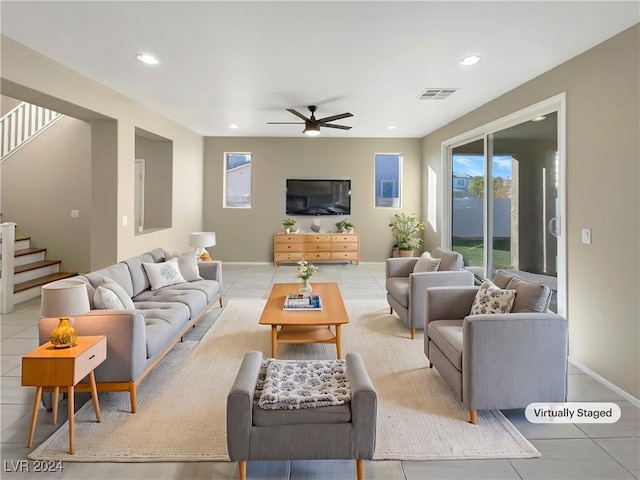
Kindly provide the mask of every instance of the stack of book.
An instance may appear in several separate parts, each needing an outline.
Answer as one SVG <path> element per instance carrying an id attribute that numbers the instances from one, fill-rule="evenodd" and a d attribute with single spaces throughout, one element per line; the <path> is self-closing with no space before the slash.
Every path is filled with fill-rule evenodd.
<path id="1" fill-rule="evenodd" d="M 322 310 L 322 305 L 319 295 L 313 295 L 305 296 L 298 294 L 292 294 L 286 296 L 283 308 L 286 310 Z"/>

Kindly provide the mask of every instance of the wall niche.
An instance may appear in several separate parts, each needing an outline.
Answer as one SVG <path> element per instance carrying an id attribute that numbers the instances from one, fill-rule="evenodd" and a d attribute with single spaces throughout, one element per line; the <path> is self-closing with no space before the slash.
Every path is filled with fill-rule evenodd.
<path id="1" fill-rule="evenodd" d="M 173 141 L 142 129 L 135 128 L 135 212 L 134 216 L 135 224 L 135 234 L 140 235 L 163 229 L 172 228 L 172 197 Z"/>

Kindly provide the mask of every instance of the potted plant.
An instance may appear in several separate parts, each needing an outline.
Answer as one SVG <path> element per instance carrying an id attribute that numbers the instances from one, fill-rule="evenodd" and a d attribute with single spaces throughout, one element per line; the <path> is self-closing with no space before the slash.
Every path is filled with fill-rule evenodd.
<path id="1" fill-rule="evenodd" d="M 393 248 L 398 250 L 399 256 L 413 256 L 415 250 L 420 247 L 424 243 L 422 239 L 415 236 L 421 231 L 424 230 L 425 226 L 424 222 L 418 221 L 415 214 L 408 215 L 403 213 L 395 215 L 393 220 L 388 224 L 391 229 L 394 241 Z"/>
<path id="2" fill-rule="evenodd" d="M 285 219 L 282 223 L 285 229 L 285 233 L 287 233 L 287 234 L 291 233 L 291 228 L 298 222 L 294 219 L 290 218 L 285 218 Z"/>
<path id="3" fill-rule="evenodd" d="M 335 224 L 336 228 L 339 233 L 353 233 L 354 231 L 354 224 L 346 220 L 341 220 Z"/>

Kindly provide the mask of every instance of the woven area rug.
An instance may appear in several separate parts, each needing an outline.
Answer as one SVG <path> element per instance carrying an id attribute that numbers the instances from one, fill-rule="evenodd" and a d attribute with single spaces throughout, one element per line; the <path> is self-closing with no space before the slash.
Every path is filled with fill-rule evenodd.
<path id="1" fill-rule="evenodd" d="M 100 393 L 102 423 L 96 423 L 91 402 L 87 402 L 75 415 L 75 455 L 68 455 L 68 424 L 63 425 L 29 455 L 29 459 L 89 462 L 229 461 L 226 446 L 226 396 L 235 377 L 244 353 L 251 350 L 262 351 L 265 357 L 270 355 L 270 328 L 257 324 L 265 300 L 231 300 L 200 342 L 185 342 L 177 345 L 138 388 L 138 413 L 129 414 L 129 396 L 125 393 Z M 416 460 L 435 460 L 539 457 L 539 453 L 499 411 L 478 411 L 478 425 L 468 424 L 468 413 L 435 369 L 427 368 L 421 335 L 411 341 L 408 330 L 390 313 L 384 300 L 349 300 L 345 302 L 351 323 L 343 327 L 343 351 L 361 353 L 378 394 L 378 426 L 375 459 Z M 324 344 L 310 345 L 285 345 L 279 347 L 278 357 L 288 359 L 335 359 L 335 346 Z"/>

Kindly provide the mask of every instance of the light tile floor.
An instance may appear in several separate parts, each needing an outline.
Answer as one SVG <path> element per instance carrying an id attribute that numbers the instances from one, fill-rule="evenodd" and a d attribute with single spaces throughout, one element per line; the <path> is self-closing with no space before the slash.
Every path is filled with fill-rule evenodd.
<path id="1" fill-rule="evenodd" d="M 640 475 L 640 410 L 577 369 L 570 367 L 569 400 L 574 401 L 610 401 L 618 403 L 622 410 L 622 418 L 618 423 L 610 425 L 577 424 L 551 425 L 530 424 L 525 418 L 522 410 L 506 410 L 505 414 L 542 454 L 542 458 L 517 460 L 416 461 L 366 461 L 365 478 L 376 480 L 461 479 L 638 479 Z M 64 463 L 61 469 L 46 473 L 34 472 L 35 462 L 25 460 L 30 450 L 25 447 L 34 392 L 32 388 L 20 387 L 21 355 L 37 347 L 37 320 L 39 316 L 39 299 L 19 304 L 12 314 L 2 315 L 0 322 L 1 451 L 2 463 L 0 478 L 16 479 L 237 479 L 237 465 L 229 462 L 161 463 Z M 224 300 L 236 298 L 267 298 L 273 282 L 296 282 L 295 266 L 287 265 L 275 266 L 264 264 L 224 264 Z M 298 480 L 355 478 L 355 461 L 294 461 L 290 462 L 248 462 L 248 476 L 253 479 Z M 318 281 L 337 281 L 345 299 L 384 299 L 384 264 L 368 264 L 352 265 L 323 265 L 314 278 Z M 221 312 L 221 308 L 214 308 L 204 320 L 185 337 L 186 341 L 199 341 Z M 40 414 L 33 446 L 45 440 L 57 427 L 51 424 L 50 415 Z M 66 408 L 61 408 L 59 425 L 66 420 Z M 415 342 L 422 342 L 421 332 Z"/>

